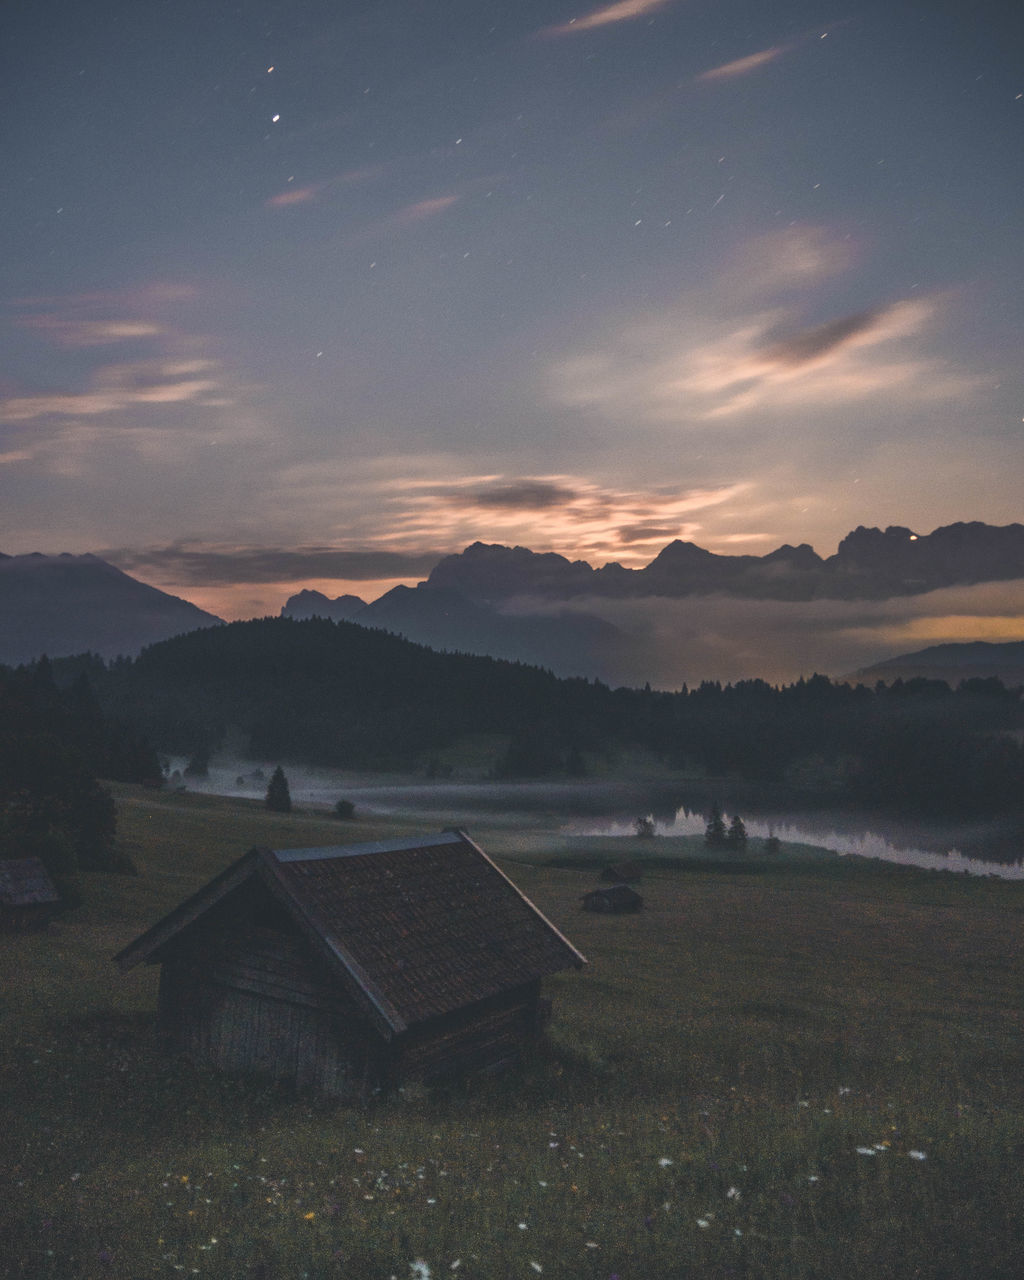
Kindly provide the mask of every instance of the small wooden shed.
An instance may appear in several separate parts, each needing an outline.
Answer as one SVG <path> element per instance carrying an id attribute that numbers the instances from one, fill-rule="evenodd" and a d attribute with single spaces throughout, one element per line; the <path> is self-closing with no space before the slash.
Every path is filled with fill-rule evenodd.
<path id="1" fill-rule="evenodd" d="M 60 897 L 42 860 L 37 857 L 0 860 L 0 927 L 5 931 L 26 931 L 45 927 L 60 906 Z"/>
<path id="2" fill-rule="evenodd" d="M 643 905 L 643 900 L 640 894 L 625 883 L 620 883 L 605 887 L 596 888 L 583 896 L 583 910 L 600 913 L 622 913 L 639 911 Z"/>
<path id="3" fill-rule="evenodd" d="M 463 831 L 451 831 L 419 839 L 291 850 L 254 849 L 114 957 L 122 971 L 142 962 L 161 964 L 159 1024 L 173 1050 L 199 1063 L 285 1079 L 329 1097 L 356 1097 L 406 1080 L 432 1081 L 514 1061 L 543 1023 L 542 978 L 586 960 Z"/>

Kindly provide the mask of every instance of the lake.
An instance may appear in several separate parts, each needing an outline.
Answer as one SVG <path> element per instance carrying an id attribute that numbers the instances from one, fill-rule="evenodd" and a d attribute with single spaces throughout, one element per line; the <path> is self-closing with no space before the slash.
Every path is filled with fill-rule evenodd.
<path id="1" fill-rule="evenodd" d="M 431 814 L 442 826 L 517 825 L 564 836 L 633 836 L 637 816 L 652 815 L 657 834 L 690 835 L 704 832 L 709 792 L 672 785 L 586 779 L 570 782 L 451 782 L 382 774 L 365 774 L 288 765 L 286 771 L 294 805 L 332 807 L 340 797 L 352 801 L 361 812 L 401 817 Z M 876 858 L 925 868 L 1024 879 L 1024 831 L 1012 823 L 934 824 L 842 809 L 778 810 L 748 798 L 731 803 L 726 789 L 723 807 L 727 820 L 739 811 L 749 836 L 755 839 L 774 833 L 782 840 L 821 846 L 841 854 Z M 250 761 L 213 762 L 207 780 L 185 780 L 190 790 L 254 798 L 263 796 L 273 766 L 256 766 Z M 185 761 L 171 760 L 171 768 L 181 770 Z"/>

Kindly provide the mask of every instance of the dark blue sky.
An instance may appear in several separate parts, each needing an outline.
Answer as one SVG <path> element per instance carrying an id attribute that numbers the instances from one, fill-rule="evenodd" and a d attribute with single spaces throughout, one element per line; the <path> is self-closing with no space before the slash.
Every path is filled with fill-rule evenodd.
<path id="1" fill-rule="evenodd" d="M 4 551 L 93 551 L 225 615 L 273 611 L 298 584 L 371 596 L 477 538 L 641 565 L 676 535 L 719 551 L 764 551 L 808 540 L 825 555 L 856 524 L 904 524 L 925 532 L 952 521 L 1020 519 L 1024 215 L 1024 14 L 1020 5 L 793 0 L 632 0 L 591 7 L 560 3 L 121 0 L 89 3 L 9 5 L 3 19 L 4 258 L 0 268 L 0 452 Z"/>

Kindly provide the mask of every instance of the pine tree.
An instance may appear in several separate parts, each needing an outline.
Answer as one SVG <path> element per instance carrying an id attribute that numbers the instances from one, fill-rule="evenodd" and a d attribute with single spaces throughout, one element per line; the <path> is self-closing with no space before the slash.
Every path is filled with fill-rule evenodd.
<path id="1" fill-rule="evenodd" d="M 744 825 L 739 815 L 734 815 L 731 821 L 725 837 L 725 842 L 731 850 L 738 853 L 746 851 L 747 841 L 747 833 Z"/>
<path id="2" fill-rule="evenodd" d="M 705 832 L 705 841 L 709 846 L 717 848 L 726 845 L 726 830 L 720 807 L 716 801 L 712 806 Z"/>
<path id="3" fill-rule="evenodd" d="M 275 770 L 272 776 L 266 792 L 265 804 L 268 809 L 277 812 L 290 813 L 292 808 L 289 786 L 286 776 L 280 764 Z"/>

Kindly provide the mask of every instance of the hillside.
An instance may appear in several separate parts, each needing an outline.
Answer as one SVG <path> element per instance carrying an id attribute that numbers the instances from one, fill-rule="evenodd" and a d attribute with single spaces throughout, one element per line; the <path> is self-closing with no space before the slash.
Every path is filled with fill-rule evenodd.
<path id="1" fill-rule="evenodd" d="M 1024 641 L 997 643 L 975 641 L 966 643 L 938 645 L 895 657 L 856 672 L 849 678 L 866 681 L 923 678 L 945 681 L 953 686 L 962 680 L 996 678 L 1009 688 L 1024 685 Z"/>
<path id="2" fill-rule="evenodd" d="M 107 658 L 138 653 L 144 646 L 187 631 L 220 624 L 222 620 L 185 601 L 135 579 L 94 555 L 0 555 L 0 664 L 17 665 L 46 654 L 52 657 L 91 652 Z"/>
<path id="3" fill-rule="evenodd" d="M 229 739 L 253 760 L 282 760 L 363 769 L 430 769 L 438 754 L 475 734 L 499 735 L 508 745 L 497 772 L 513 778 L 579 774 L 635 745 L 680 770 L 711 776 L 736 775 L 759 785 L 824 793 L 831 799 L 940 812 L 991 813 L 1019 809 L 1024 791 L 1024 749 L 1014 736 L 1024 725 L 1023 700 L 997 683 L 968 684 L 954 693 L 946 684 L 902 683 L 878 689 L 832 682 L 821 676 L 777 688 L 756 680 L 662 693 L 646 689 L 612 689 L 596 680 L 560 679 L 542 668 L 464 654 L 437 652 L 387 633 L 325 620 L 262 619 L 194 632 L 147 648 L 136 660 L 89 671 L 97 694 L 106 709 L 164 752 L 206 755 Z"/>

